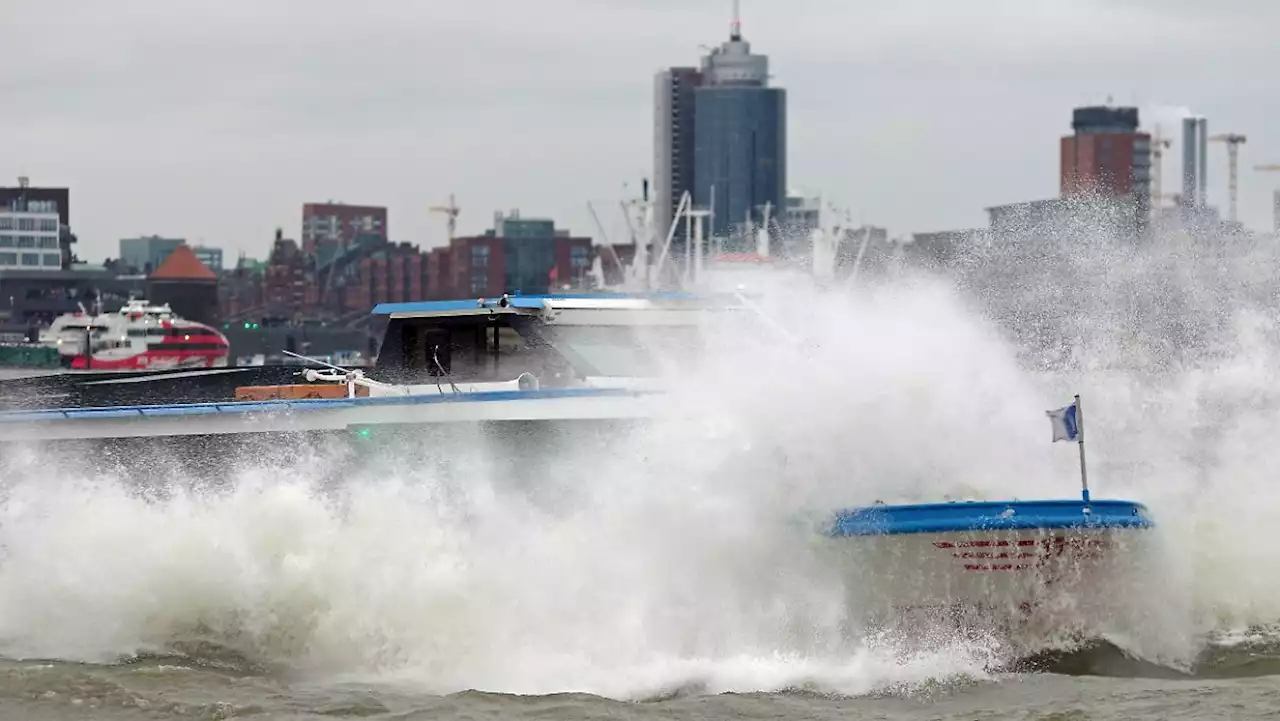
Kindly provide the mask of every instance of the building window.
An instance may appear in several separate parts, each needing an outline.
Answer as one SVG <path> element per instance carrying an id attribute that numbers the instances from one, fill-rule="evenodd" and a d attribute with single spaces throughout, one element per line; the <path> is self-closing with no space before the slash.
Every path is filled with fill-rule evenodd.
<path id="1" fill-rule="evenodd" d="M 487 267 L 489 262 L 490 252 L 490 247 L 486 244 L 480 244 L 471 246 L 472 258 L 472 267 Z"/>
<path id="2" fill-rule="evenodd" d="M 43 232 L 58 232 L 58 221 L 54 219 L 45 218 L 47 219 L 40 219 L 39 226 L 39 230 Z"/>
<path id="3" fill-rule="evenodd" d="M 35 219 L 31 218 L 18 218 L 18 230 L 25 231 L 35 231 Z"/>
<path id="4" fill-rule="evenodd" d="M 486 274 L 476 273 L 471 276 L 470 287 L 471 294 L 476 294 L 483 293 L 487 289 L 488 281 Z"/>
<path id="5" fill-rule="evenodd" d="M 61 254 L 52 254 L 48 253 L 43 255 L 43 265 L 46 267 L 61 267 Z"/>
<path id="6" fill-rule="evenodd" d="M 12 252 L 0 252 L 0 266 L 13 266 L 17 265 L 17 254 Z"/>
<path id="7" fill-rule="evenodd" d="M 12 217 L 0 217 L 0 230 L 12 230 L 14 226 Z"/>
<path id="8" fill-rule="evenodd" d="M 25 266 L 40 266 L 40 254 L 34 253 L 22 253 L 20 265 Z"/>
<path id="9" fill-rule="evenodd" d="M 4 234 L 0 234 L 0 247 L 15 247 L 16 240 L 15 236 Z"/>
<path id="10" fill-rule="evenodd" d="M 571 266 L 575 269 L 579 269 L 586 268 L 589 264 L 589 252 L 587 248 L 583 246 L 572 246 L 570 253 Z"/>
<path id="11" fill-rule="evenodd" d="M 46 249 L 59 248 L 59 242 L 57 237 L 46 236 L 39 238 L 39 247 Z"/>
<path id="12" fill-rule="evenodd" d="M 35 236 L 28 235 L 18 236 L 17 248 L 32 248 L 36 247 L 36 240 Z"/>

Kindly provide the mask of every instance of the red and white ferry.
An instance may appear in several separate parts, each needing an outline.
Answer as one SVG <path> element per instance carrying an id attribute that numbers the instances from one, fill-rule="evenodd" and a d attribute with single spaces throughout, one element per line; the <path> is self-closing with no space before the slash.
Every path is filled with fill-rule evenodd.
<path id="1" fill-rule="evenodd" d="M 174 313 L 168 304 L 154 305 L 143 299 L 131 299 L 116 313 L 89 313 L 84 311 L 60 315 L 41 335 L 41 341 L 58 348 L 64 364 L 74 369 L 115 370 L 151 370 L 222 367 L 228 365 L 229 345 L 227 338 L 213 327 L 183 318 Z"/>

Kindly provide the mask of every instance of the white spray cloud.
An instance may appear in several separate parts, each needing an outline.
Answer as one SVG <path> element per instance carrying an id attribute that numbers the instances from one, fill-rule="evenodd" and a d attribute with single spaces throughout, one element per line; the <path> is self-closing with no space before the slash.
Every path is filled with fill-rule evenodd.
<path id="1" fill-rule="evenodd" d="M 1151 653 L 1186 657 L 1206 631 L 1280 619 L 1280 584 L 1262 572 L 1270 529 L 1280 520 L 1280 499 L 1265 469 L 1275 466 L 1277 330 L 1270 315 L 1236 313 L 1229 352 L 1193 367 L 1158 373 L 1109 366 L 1030 373 L 978 301 L 933 278 L 902 278 L 844 293 L 799 289 L 761 304 L 799 340 L 724 325 L 707 355 L 677 379 L 677 417 L 597 443 L 552 462 L 537 489 L 501 473 L 495 447 L 457 438 L 458 448 L 401 447 L 340 485 L 319 481 L 315 459 L 242 472 L 221 490 L 138 492 L 127 480 L 64 468 L 52 479 L 46 461 L 5 469 L 6 502 L 0 510 L 0 647 L 6 655 L 101 661 L 140 652 L 171 653 L 202 640 L 264 664 L 319 676 L 376 679 L 440 693 L 472 688 L 520 693 L 581 691 L 632 699 L 691 685 L 711 692 L 811 688 L 848 694 L 960 675 L 983 678 L 1005 651 L 997 642 L 945 640 L 924 651 L 849 632 L 857 611 L 845 606 L 843 583 L 812 549 L 809 519 L 848 504 L 970 497 L 1072 497 L 1078 490 L 1075 454 L 1049 442 L 1044 412 L 1078 391 L 1087 397 L 1096 496 L 1144 499 L 1159 517 L 1170 570 L 1146 630 L 1175 639 Z M 1080 353 L 1124 353 L 1125 327 L 1097 324 L 1098 341 Z M 1119 286 L 1096 272 L 1082 281 L 1114 293 Z M 448 449 L 450 467 L 429 459 Z"/>

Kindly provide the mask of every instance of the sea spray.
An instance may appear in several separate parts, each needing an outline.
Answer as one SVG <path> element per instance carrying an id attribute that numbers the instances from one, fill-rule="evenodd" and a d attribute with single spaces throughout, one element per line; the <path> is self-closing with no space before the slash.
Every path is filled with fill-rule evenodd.
<path id="1" fill-rule="evenodd" d="M 675 415 L 549 458 L 537 485 L 514 479 L 501 439 L 458 431 L 445 447 L 409 438 L 333 478 L 342 449 L 294 450 L 291 461 L 235 458 L 220 485 L 195 484 L 178 470 L 159 480 L 130 478 L 88 456 L 7 461 L 0 533 L 0 648 L 6 655 L 108 661 L 131 654 L 221 648 L 262 666 L 318 676 L 393 680 L 440 693 L 471 688 L 522 693 L 583 691 L 633 698 L 692 685 L 713 692 L 814 688 L 850 694 L 958 675 L 980 678 L 1010 659 L 999 639 L 957 636 L 922 648 L 859 632 L 858 609 L 848 607 L 845 581 L 815 552 L 814 533 L 824 515 L 844 505 L 957 497 L 1071 497 L 1079 491 L 1075 455 L 1051 444 L 1044 412 L 1075 391 L 1087 396 L 1095 494 L 1147 501 L 1158 518 L 1167 572 L 1160 587 L 1130 592 L 1151 611 L 1116 633 L 1140 653 L 1177 664 L 1216 628 L 1280 619 L 1261 541 L 1280 517 L 1267 473 L 1275 424 L 1270 384 L 1275 349 L 1273 316 L 1245 302 L 1226 324 L 1202 311 L 1201 347 L 1151 367 L 1133 363 L 1160 352 L 1149 333 L 1140 354 L 1125 356 L 1133 327 L 1151 327 L 1151 316 L 1106 313 L 1090 336 L 1088 318 L 1038 316 L 1034 322 L 1066 323 L 1080 341 L 1069 364 L 1035 365 L 998 286 L 979 293 L 981 278 L 912 275 L 867 279 L 851 291 L 804 288 L 758 301 L 772 321 L 712 326 L 706 351 L 672 378 Z M 1093 294 L 1088 307 L 1106 309 L 1104 294 L 1122 288 L 1123 266 L 1100 289 L 1087 286 L 1088 272 L 1073 273 L 1068 296 Z M 1017 302 L 1031 308 L 1033 285 L 1021 284 Z M 1108 256 L 1093 246 L 1076 269 Z M 1184 292 L 1183 298 L 1217 298 L 1215 292 Z M 1152 266 L 1134 261 L 1136 278 Z"/>

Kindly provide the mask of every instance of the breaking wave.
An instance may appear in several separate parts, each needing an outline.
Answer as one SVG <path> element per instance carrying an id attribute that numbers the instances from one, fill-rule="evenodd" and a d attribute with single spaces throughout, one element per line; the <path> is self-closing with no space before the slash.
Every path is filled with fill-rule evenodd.
<path id="1" fill-rule="evenodd" d="M 506 447 L 541 443 L 527 428 L 496 435 L 401 436 L 357 450 L 301 446 L 286 462 L 234 457 L 221 484 L 195 482 L 175 463 L 145 482 L 85 457 L 6 456 L 0 522 L 0 653 L 9 658 L 44 658 L 105 663 L 178 654 L 254 670 L 413 685 L 437 694 L 471 689 L 517 693 L 587 692 L 618 698 L 649 698 L 671 693 L 802 689 L 851 695 L 953 680 L 988 681 L 1010 670 L 1096 671 L 1109 665 L 1080 659 L 1138 659 L 1139 672 L 1199 673 L 1229 666 L 1230 634 L 1280 621 L 1280 581 L 1269 573 L 1269 532 L 1280 520 L 1280 493 L 1270 474 L 1280 418 L 1276 413 L 1277 322 L 1269 297 L 1231 271 L 1271 251 L 1249 247 L 1209 277 L 1185 270 L 1204 260 L 1155 249 L 1103 252 L 1095 242 L 1071 252 L 1005 259 L 992 276 L 992 248 L 979 246 L 956 267 L 934 274 L 882 271 L 851 289 L 809 288 L 759 300 L 764 313 L 783 327 L 721 328 L 713 351 L 676 377 L 676 417 L 644 427 L 619 429 L 578 450 L 554 455 L 533 484 L 502 462 Z M 1084 395 L 1094 496 L 1142 499 L 1160 522 L 1156 584 L 1133 592 L 1145 610 L 1140 622 L 1083 645 L 1046 645 L 1029 658 L 995 636 L 937 636 L 923 647 L 860 631 L 839 578 L 814 549 L 814 521 L 842 505 L 961 498 L 1075 496 L 1078 486 L 1075 450 L 1051 444 L 1044 412 L 1075 394 Z M 1177 304 L 1149 301 L 1160 288 L 1177 290 Z"/>

